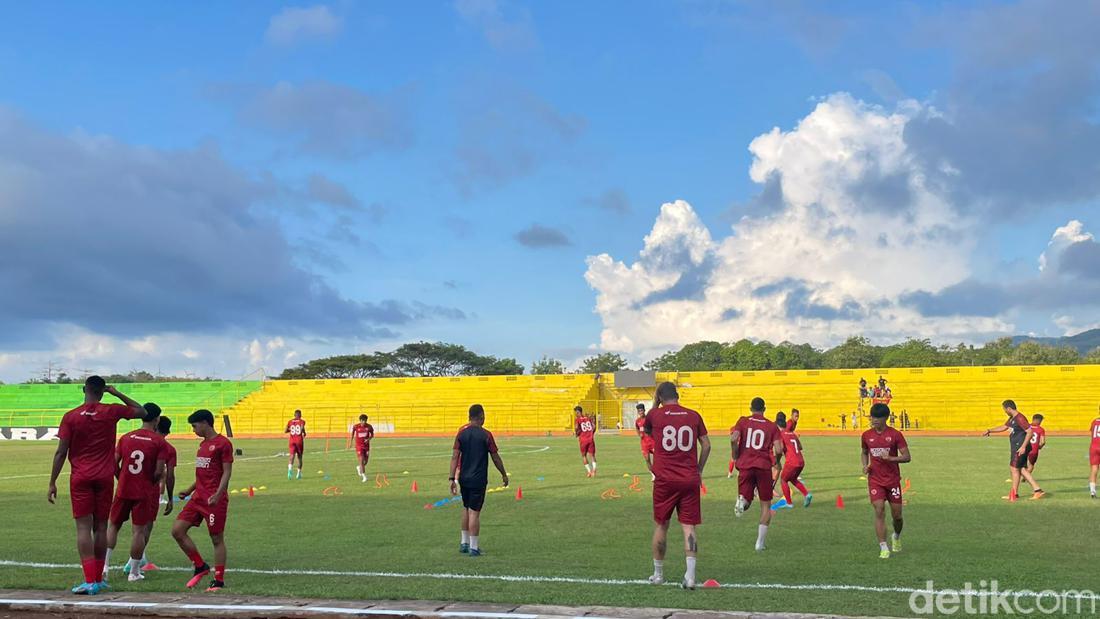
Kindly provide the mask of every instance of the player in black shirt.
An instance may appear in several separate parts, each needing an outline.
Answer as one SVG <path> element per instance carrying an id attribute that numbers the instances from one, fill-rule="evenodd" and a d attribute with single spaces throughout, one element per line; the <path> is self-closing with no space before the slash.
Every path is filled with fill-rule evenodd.
<path id="1" fill-rule="evenodd" d="M 455 439 L 449 477 L 452 495 L 457 494 L 461 486 L 463 508 L 461 526 L 461 538 L 460 551 L 474 557 L 482 555 L 479 546 L 480 514 L 484 501 L 488 483 L 488 461 L 491 457 L 496 468 L 501 473 L 504 487 L 509 486 L 509 480 L 492 433 L 484 429 L 485 413 L 481 404 L 473 404 L 469 410 L 469 423 L 460 429 Z M 455 478 L 461 464 L 461 473 Z"/>

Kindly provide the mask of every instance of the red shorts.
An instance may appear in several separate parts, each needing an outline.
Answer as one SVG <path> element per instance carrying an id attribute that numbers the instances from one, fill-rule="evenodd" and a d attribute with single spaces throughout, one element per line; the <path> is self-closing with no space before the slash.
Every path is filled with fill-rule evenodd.
<path id="1" fill-rule="evenodd" d="M 104 520 L 108 518 L 110 514 L 114 488 L 114 477 L 108 477 L 93 479 L 79 479 L 70 477 L 70 495 L 73 518 L 77 519 L 91 515 L 98 519 Z"/>
<path id="2" fill-rule="evenodd" d="M 118 527 L 128 520 L 132 520 L 132 524 L 136 526 L 142 526 L 150 523 L 154 520 L 159 509 L 159 494 L 141 499 L 126 499 L 116 496 L 113 501 L 110 513 L 110 522 Z"/>
<path id="3" fill-rule="evenodd" d="M 1095 446 L 1090 448 L 1089 457 L 1090 465 L 1095 466 L 1100 466 L 1100 446 Z"/>
<path id="4" fill-rule="evenodd" d="M 1028 453 L 1028 461 L 1029 463 L 1034 465 L 1036 463 L 1039 453 L 1038 451 L 1033 451 Z"/>
<path id="5" fill-rule="evenodd" d="M 739 470 L 738 483 L 739 495 L 744 498 L 747 502 L 751 502 L 753 498 L 754 490 L 759 497 L 761 501 L 771 501 L 773 497 L 773 478 L 771 469 L 753 468 L 747 469 Z"/>
<path id="6" fill-rule="evenodd" d="M 656 480 L 653 485 L 653 516 L 656 523 L 661 524 L 667 523 L 671 518 L 673 511 L 677 512 L 679 522 L 688 525 L 697 525 L 702 523 L 700 500 L 700 481 L 670 481 Z"/>
<path id="7" fill-rule="evenodd" d="M 872 503 L 878 501 L 886 501 L 893 504 L 898 504 L 902 503 L 902 494 L 899 482 L 892 485 L 882 485 L 869 481 L 869 496 Z"/>
<path id="8" fill-rule="evenodd" d="M 800 466 L 783 467 L 780 478 L 782 482 L 790 483 L 797 480 L 805 465 L 798 465 Z"/>
<path id="9" fill-rule="evenodd" d="M 225 529 L 229 500 L 225 498 L 217 504 L 213 506 L 208 505 L 205 497 L 192 498 L 175 519 L 188 522 L 193 526 L 198 526 L 205 521 L 210 534 L 214 535 L 222 533 Z"/>
<path id="10" fill-rule="evenodd" d="M 365 446 L 361 445 L 356 445 L 356 450 L 357 456 L 361 457 L 365 455 L 369 456 L 370 452 L 370 448 L 369 444 Z"/>
<path id="11" fill-rule="evenodd" d="M 591 439 L 587 440 L 582 440 L 579 445 L 581 456 L 588 455 L 595 457 L 596 453 L 595 441 Z"/>
<path id="12" fill-rule="evenodd" d="M 653 454 L 655 449 L 655 442 L 650 436 L 646 436 L 641 439 L 641 449 L 643 456 Z"/>
<path id="13" fill-rule="evenodd" d="M 304 442 L 291 442 L 289 445 L 289 452 L 291 456 L 295 455 L 300 456 L 304 453 Z"/>

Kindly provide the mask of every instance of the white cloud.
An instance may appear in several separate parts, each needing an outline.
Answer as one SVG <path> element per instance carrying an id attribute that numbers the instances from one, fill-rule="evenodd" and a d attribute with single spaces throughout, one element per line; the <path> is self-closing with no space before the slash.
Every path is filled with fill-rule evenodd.
<path id="1" fill-rule="evenodd" d="M 1083 223 L 1077 220 L 1071 220 L 1067 224 L 1056 229 L 1052 236 L 1047 248 L 1038 258 L 1040 271 L 1046 272 L 1049 266 L 1053 272 L 1057 270 L 1057 259 L 1064 250 L 1075 243 L 1094 240 L 1094 236 L 1090 233 L 1085 231 Z"/>
<path id="2" fill-rule="evenodd" d="M 182 356 L 190 360 L 196 360 L 202 356 L 200 352 L 191 348 L 186 348 L 180 351 L 180 353 Z"/>
<path id="3" fill-rule="evenodd" d="M 324 4 L 310 7 L 288 7 L 271 17 L 264 39 L 270 44 L 281 46 L 290 46 L 309 39 L 331 39 L 337 37 L 343 29 L 343 19 L 336 15 Z"/>
<path id="4" fill-rule="evenodd" d="M 529 50 L 538 47 L 538 38 L 535 32 L 530 15 L 525 9 L 512 9 L 511 3 L 494 0 L 456 0 L 454 7 L 461 18 L 479 29 L 489 44 L 499 51 L 513 52 Z"/>
<path id="5" fill-rule="evenodd" d="M 962 338 L 1006 330 L 1011 326 L 995 318 L 924 317 L 898 300 L 908 289 L 938 290 L 967 278 L 975 221 L 959 215 L 928 183 L 919 163 L 909 153 L 903 136 L 907 121 L 915 115 L 935 112 L 909 100 L 891 111 L 838 94 L 825 99 L 791 131 L 775 129 L 753 140 L 749 147 L 754 157 L 749 176 L 772 195 L 764 213 L 741 218 L 726 237 L 715 239 L 687 201 L 664 204 L 637 260 L 629 265 L 606 254 L 589 257 L 586 279 L 597 293 L 596 309 L 603 321 L 601 348 L 645 356 L 700 339 L 736 340 L 744 337 L 830 344 L 855 333 L 891 340 L 910 335 Z"/>
<path id="6" fill-rule="evenodd" d="M 149 355 L 155 354 L 158 349 L 158 339 L 154 336 L 147 336 L 143 338 L 128 341 L 127 345 L 131 350 Z"/>

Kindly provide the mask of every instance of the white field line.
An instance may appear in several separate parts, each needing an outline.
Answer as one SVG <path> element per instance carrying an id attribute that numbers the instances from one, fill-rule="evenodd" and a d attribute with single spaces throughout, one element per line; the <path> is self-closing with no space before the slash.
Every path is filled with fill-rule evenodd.
<path id="1" fill-rule="evenodd" d="M 319 576 L 377 578 L 423 579 L 522 583 L 599 585 L 620 586 L 627 585 L 654 586 L 646 579 L 605 579 L 565 576 L 507 575 L 412 572 L 408 573 L 379 571 L 303 570 L 260 569 L 231 567 L 228 572 L 276 576 Z M 745 583 L 721 583 L 720 587 L 726 589 L 759 589 L 805 591 L 836 591 L 907 594 L 929 592 L 926 588 L 819 583 L 815 584 L 802 584 L 749 582 Z M 40 569 L 80 569 L 80 565 L 6 560 L 0 560 L 0 567 Z M 1009 597 L 1038 598 L 1041 593 L 1028 590 L 1011 590 Z M 935 595 L 958 595 L 962 592 L 957 589 L 936 589 L 931 592 Z M 193 569 L 189 567 L 161 567 L 160 571 L 191 573 Z M 1003 594 L 1008 589 L 1002 588 L 998 594 L 993 594 L 987 591 L 971 591 L 970 595 L 981 597 Z M 1082 595 L 1081 600 L 1100 600 L 1100 594 Z M 678 583 L 665 583 L 665 586 L 679 586 Z"/>
<path id="2" fill-rule="evenodd" d="M 0 598 L 0 604 L 10 604 L 18 607 L 35 606 L 50 608 L 68 608 L 74 606 L 85 608 L 149 609 L 156 608 L 180 610 L 251 611 L 256 612 L 293 611 L 297 613 L 372 616 L 404 616 L 428 614 L 449 619 L 540 619 L 540 615 L 515 613 L 477 612 L 456 611 L 452 612 L 426 613 L 403 610 L 376 608 L 362 609 L 320 606 L 256 605 L 225 603 L 227 604 L 205 604 L 158 602 L 121 602 L 78 600 L 56 600 L 5 598 Z"/>

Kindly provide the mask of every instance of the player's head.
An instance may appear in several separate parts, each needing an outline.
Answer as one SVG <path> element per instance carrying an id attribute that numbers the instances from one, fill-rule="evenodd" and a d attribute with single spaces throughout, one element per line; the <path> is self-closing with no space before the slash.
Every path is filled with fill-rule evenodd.
<path id="1" fill-rule="evenodd" d="M 483 424 L 485 420 L 485 412 L 483 406 L 479 404 L 474 404 L 469 407 L 468 417 L 470 422 L 479 425 Z"/>
<path id="2" fill-rule="evenodd" d="M 170 418 L 166 416 L 162 416 L 158 419 L 156 431 L 160 434 L 164 436 L 169 435 L 171 430 L 172 422 Z"/>
<path id="3" fill-rule="evenodd" d="M 799 416 L 800 412 L 798 408 L 792 408 L 791 413 L 791 418 Z"/>
<path id="4" fill-rule="evenodd" d="M 678 391 L 675 384 L 669 381 L 666 381 L 659 384 L 656 389 L 655 395 L 655 399 L 658 405 L 664 405 L 678 402 L 679 396 Z"/>
<path id="5" fill-rule="evenodd" d="M 763 398 L 759 397 L 752 398 L 750 405 L 750 411 L 754 414 L 763 414 L 766 410 L 766 404 Z"/>
<path id="6" fill-rule="evenodd" d="M 583 415 L 583 408 L 579 405 L 578 405 L 573 408 L 576 417 L 579 417 Z"/>
<path id="7" fill-rule="evenodd" d="M 205 436 L 213 430 L 214 417 L 211 411 L 204 409 L 197 410 L 188 417 L 188 422 L 197 436 Z"/>
<path id="8" fill-rule="evenodd" d="M 143 416 L 143 422 L 148 423 L 154 423 L 160 418 L 162 411 L 159 405 L 152 402 L 148 402 L 142 406 L 147 413 Z"/>
<path id="9" fill-rule="evenodd" d="M 887 381 L 886 380 L 885 378 L 880 376 L 880 379 L 879 377 L 878 382 L 879 386 L 885 386 Z"/>
<path id="10" fill-rule="evenodd" d="M 104 394 L 106 387 L 106 380 L 97 375 L 87 376 L 83 387 L 83 391 L 86 396 L 94 400 L 101 400 Z"/>
<path id="11" fill-rule="evenodd" d="M 890 415 L 890 410 L 888 405 L 884 403 L 877 403 L 872 405 L 870 412 L 870 422 L 872 427 L 878 430 L 881 430 L 886 427 L 887 421 Z"/>
<path id="12" fill-rule="evenodd" d="M 1041 425 L 1045 417 L 1041 414 L 1037 413 L 1032 416 L 1032 425 Z"/>
<path id="13" fill-rule="evenodd" d="M 645 405 L 642 403 L 637 403 L 636 407 L 636 411 L 638 415 L 644 415 L 646 412 Z"/>
<path id="14" fill-rule="evenodd" d="M 783 411 L 779 411 L 776 415 L 775 421 L 776 425 L 782 429 L 786 429 L 787 425 L 787 419 L 786 415 Z"/>
<path id="15" fill-rule="evenodd" d="M 368 416 L 365 414 L 361 414 L 359 417 L 359 421 L 362 423 L 366 423 L 368 420 Z"/>
<path id="16" fill-rule="evenodd" d="M 297 419 L 301 419 L 302 415 L 302 412 L 299 410 L 295 410 L 294 413 L 294 418 Z"/>
<path id="17" fill-rule="evenodd" d="M 1009 399 L 1002 402 L 1002 406 L 1005 413 L 1010 416 L 1014 415 L 1018 411 L 1017 406 L 1015 402 Z"/>
<path id="18" fill-rule="evenodd" d="M 866 381 L 867 382 L 865 378 L 861 377 L 860 381 L 860 385 L 866 385 Z"/>

